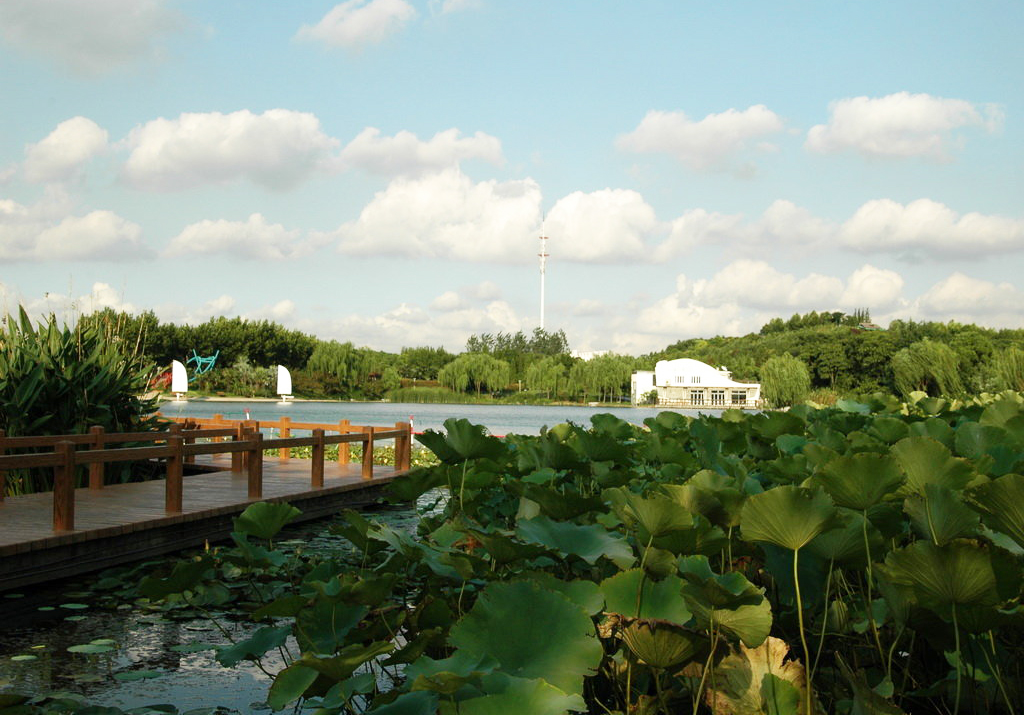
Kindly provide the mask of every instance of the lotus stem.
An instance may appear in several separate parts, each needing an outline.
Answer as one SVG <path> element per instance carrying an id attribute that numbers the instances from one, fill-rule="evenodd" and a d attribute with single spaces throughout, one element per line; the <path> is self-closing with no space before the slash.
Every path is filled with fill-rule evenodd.
<path id="1" fill-rule="evenodd" d="M 814 663 L 808 675 L 808 682 L 813 679 L 813 675 L 817 668 L 823 647 L 827 628 L 828 608 L 831 580 L 834 564 L 834 559 L 830 559 L 828 573 L 826 577 L 825 595 L 824 599 L 825 607 L 825 612 L 822 624 L 817 650 L 815 656 Z"/>
<path id="2" fill-rule="evenodd" d="M 798 559 L 799 549 L 795 549 L 793 557 L 793 576 L 795 589 L 799 631 L 804 654 L 805 669 L 810 664 L 810 655 L 805 634 L 805 628 L 801 593 L 799 584 L 798 565 Z M 812 685 L 810 677 L 810 672 L 808 672 L 806 687 L 806 702 L 805 715 L 813 715 L 812 694 Z"/>
<path id="3" fill-rule="evenodd" d="M 1011 715 L 1015 715 L 1015 710 L 1007 693 L 1005 687 L 1001 674 L 1001 670 L 997 659 L 994 661 L 989 659 L 988 653 L 983 646 L 982 651 L 985 657 L 986 661 L 996 678 L 997 684 L 1009 711 Z M 993 659 L 996 655 L 996 648 L 993 631 L 989 630 L 987 634 L 992 651 Z"/>
<path id="4" fill-rule="evenodd" d="M 959 710 L 962 684 L 961 665 L 961 647 L 957 616 L 955 601 L 952 605 L 952 617 L 954 630 L 956 659 L 956 682 L 955 699 L 953 715 L 957 715 Z"/>

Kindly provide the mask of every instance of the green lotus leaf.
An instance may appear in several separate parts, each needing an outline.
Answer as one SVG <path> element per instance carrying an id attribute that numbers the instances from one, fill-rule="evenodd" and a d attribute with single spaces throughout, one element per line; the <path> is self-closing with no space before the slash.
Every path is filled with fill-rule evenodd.
<path id="1" fill-rule="evenodd" d="M 602 581 L 600 587 L 606 602 L 605 611 L 617 613 L 633 618 L 652 618 L 682 624 L 688 623 L 692 616 L 685 602 L 679 595 L 684 582 L 677 576 L 669 576 L 660 581 L 654 581 L 646 577 L 642 569 L 631 569 L 619 573 Z"/>
<path id="2" fill-rule="evenodd" d="M 990 528 L 1004 533 L 1011 537 L 1019 546 L 1024 547 L 1024 476 L 1017 474 L 1008 474 L 971 490 L 967 493 L 972 504 L 981 511 L 983 520 Z"/>
<path id="3" fill-rule="evenodd" d="M 315 670 L 300 663 L 294 663 L 277 673 L 268 693 L 267 704 L 274 710 L 279 710 L 301 697 L 317 678 L 319 673 Z"/>
<path id="4" fill-rule="evenodd" d="M 611 503 L 616 513 L 628 527 L 637 531 L 639 540 L 645 544 L 650 538 L 689 528 L 693 525 L 692 514 L 686 507 L 674 500 L 663 496 L 643 497 L 623 488 L 604 489 L 603 498 Z"/>
<path id="5" fill-rule="evenodd" d="M 1019 440 L 1014 440 L 1006 429 L 992 425 L 984 425 L 974 422 L 965 422 L 957 428 L 955 446 L 958 454 L 974 461 L 978 471 L 995 476 L 1002 476 L 1015 470 L 1021 459 L 1021 445 Z"/>
<path id="6" fill-rule="evenodd" d="M 486 433 L 486 428 L 481 425 L 472 424 L 468 420 L 460 418 L 450 418 L 444 421 L 444 426 L 447 434 L 446 441 L 463 459 L 476 459 L 481 458 L 496 459 L 506 453 L 506 447 L 501 440 Z"/>
<path id="7" fill-rule="evenodd" d="M 365 645 L 361 643 L 350 644 L 339 650 L 336 654 L 329 657 L 322 657 L 306 652 L 297 663 L 311 669 L 335 682 L 339 682 L 350 677 L 357 668 L 379 656 L 392 651 L 395 647 L 394 643 L 383 641 L 375 641 Z"/>
<path id="8" fill-rule="evenodd" d="M 250 638 L 230 646 L 221 647 L 217 649 L 216 659 L 222 665 L 229 667 L 234 666 L 242 660 L 254 660 L 261 657 L 268 651 L 283 645 L 291 633 L 291 627 L 287 626 L 280 627 L 263 627 L 254 632 Z"/>
<path id="9" fill-rule="evenodd" d="M 802 453 L 808 460 L 808 466 L 812 469 L 819 469 L 840 455 L 838 451 L 817 442 L 810 442 L 803 448 Z"/>
<path id="10" fill-rule="evenodd" d="M 973 471 L 969 463 L 962 459 L 954 458 L 946 446 L 928 437 L 909 437 L 893 445 L 890 451 L 899 463 L 907 477 L 906 487 L 910 492 L 923 495 L 925 484 L 934 483 L 956 490 L 964 488 L 972 477 Z"/>
<path id="11" fill-rule="evenodd" d="M 539 516 L 532 519 L 519 521 L 517 528 L 517 536 L 525 542 L 539 544 L 564 556 L 577 556 L 593 566 L 602 555 L 621 567 L 631 565 L 635 560 L 630 546 L 625 540 L 613 535 L 600 525 L 579 525 L 574 523 L 553 521 L 543 516 Z"/>
<path id="12" fill-rule="evenodd" d="M 852 715 L 904 715 L 903 711 L 890 702 L 884 697 L 872 689 L 868 684 L 866 674 L 861 670 L 853 671 L 845 662 L 842 657 L 837 654 L 837 661 L 843 675 L 849 684 L 854 696 Z"/>
<path id="13" fill-rule="evenodd" d="M 648 546 L 643 548 L 641 555 L 641 568 L 652 578 L 656 580 L 660 580 L 677 572 L 677 554 L 671 551 L 658 548 L 654 546 Z"/>
<path id="14" fill-rule="evenodd" d="M 213 557 L 207 552 L 198 558 L 185 561 L 179 561 L 173 568 L 170 576 L 166 578 L 148 576 L 141 581 L 139 587 L 140 594 L 151 599 L 159 599 L 171 594 L 181 593 L 195 588 L 213 567 L 214 563 Z"/>
<path id="15" fill-rule="evenodd" d="M 436 660 L 426 656 L 421 657 L 406 667 L 405 675 L 413 690 L 427 690 L 447 694 L 451 694 L 457 691 L 465 684 L 478 681 L 484 675 L 494 671 L 499 665 L 495 659 L 483 653 L 469 650 L 458 650 L 451 656 L 444 659 Z"/>
<path id="16" fill-rule="evenodd" d="M 369 608 L 363 605 L 346 603 L 340 596 L 319 595 L 311 605 L 299 611 L 295 619 L 296 638 L 302 651 L 308 651 L 324 654 L 334 653 L 344 642 L 346 635 L 367 613 Z"/>
<path id="17" fill-rule="evenodd" d="M 893 583 L 910 587 L 922 603 L 943 614 L 947 606 L 960 605 L 993 606 L 1005 600 L 1008 584 L 1015 580 L 1019 583 L 1019 568 L 1009 555 L 967 540 L 957 540 L 943 546 L 937 546 L 928 541 L 920 541 L 889 553 L 879 570 Z"/>
<path id="18" fill-rule="evenodd" d="M 909 423 L 909 432 L 910 436 L 919 436 L 928 437 L 937 441 L 943 444 L 949 448 L 953 448 L 955 441 L 955 431 L 945 420 L 934 417 L 930 417 L 922 421 Z"/>
<path id="19" fill-rule="evenodd" d="M 598 413 L 591 416 L 590 419 L 594 432 L 616 441 L 626 441 L 634 437 L 637 432 L 637 427 L 633 424 L 613 415 L 609 413 Z"/>
<path id="20" fill-rule="evenodd" d="M 708 638 L 675 623 L 653 619 L 636 619 L 629 623 L 621 632 L 621 637 L 634 656 L 652 668 L 663 669 L 678 667 L 704 654 L 709 644 Z"/>
<path id="21" fill-rule="evenodd" d="M 808 438 L 801 434 L 784 434 L 776 438 L 775 443 L 780 452 L 784 454 L 791 455 L 801 453 L 803 449 L 809 442 Z"/>
<path id="22" fill-rule="evenodd" d="M 716 669 L 716 681 L 706 694 L 706 701 L 712 712 L 733 715 L 796 715 L 802 711 L 799 706 L 805 692 L 806 678 L 803 665 L 799 661 L 786 659 L 789 650 L 785 642 L 770 636 L 757 648 L 748 648 L 741 644 L 735 652 L 723 659 Z"/>
<path id="23" fill-rule="evenodd" d="M 918 534 L 941 546 L 957 538 L 971 536 L 977 532 L 980 520 L 979 514 L 961 501 L 960 495 L 939 484 L 925 484 L 924 495 L 913 495 L 905 500 L 904 509 Z"/>
<path id="24" fill-rule="evenodd" d="M 582 694 L 584 677 L 595 672 L 603 657 L 603 650 L 590 616 L 562 595 L 528 582 L 519 581 L 508 583 L 494 582 L 485 587 L 468 613 L 451 629 L 449 641 L 454 647 L 493 657 L 504 673 L 524 678 L 541 677 L 567 693 Z"/>
<path id="25" fill-rule="evenodd" d="M 233 520 L 234 531 L 244 533 L 259 538 L 270 540 L 287 524 L 292 521 L 303 512 L 287 503 L 278 503 L 258 502 L 248 506 L 240 515 Z"/>
<path id="26" fill-rule="evenodd" d="M 888 455 L 861 453 L 838 457 L 826 464 L 814 478 L 815 483 L 823 487 L 829 494 L 836 505 L 862 511 L 884 500 L 886 496 L 894 492 L 903 483 L 904 478 L 896 461 Z"/>
<path id="27" fill-rule="evenodd" d="M 867 431 L 871 435 L 888 445 L 891 445 L 909 436 L 910 433 L 908 424 L 902 420 L 894 417 L 882 416 L 877 416 L 871 423 Z"/>
<path id="28" fill-rule="evenodd" d="M 709 606 L 717 608 L 734 608 L 744 605 L 753 605 L 764 601 L 763 592 L 738 572 L 731 572 L 720 575 L 712 571 L 707 556 L 690 556 L 678 559 L 678 567 L 681 574 L 691 587 L 697 587 L 691 592 L 698 598 Z"/>
<path id="29" fill-rule="evenodd" d="M 558 520 L 571 520 L 580 515 L 605 510 L 604 501 L 600 498 L 595 496 L 587 497 L 572 493 L 565 493 L 561 490 L 550 486 L 523 482 L 511 482 L 508 486 L 512 492 L 535 502 L 540 506 L 540 512 L 550 518 Z"/>
<path id="30" fill-rule="evenodd" d="M 624 443 L 599 432 L 592 433 L 581 427 L 575 426 L 575 439 L 571 444 L 574 450 L 583 457 L 591 461 L 598 462 L 606 461 L 623 462 L 628 460 L 630 451 Z"/>
<path id="31" fill-rule="evenodd" d="M 1006 393 L 984 408 L 978 422 L 984 425 L 992 425 L 998 427 L 1005 427 L 1007 423 L 1024 414 L 1024 405 L 1019 396 L 1013 393 Z"/>
<path id="32" fill-rule="evenodd" d="M 745 503 L 741 513 L 741 528 L 744 538 L 751 541 L 762 541 L 793 550 L 799 550 L 818 535 L 839 525 L 837 510 L 826 493 L 819 488 L 811 489 L 793 486 L 780 486 L 752 496 Z"/>
<path id="33" fill-rule="evenodd" d="M 67 649 L 68 652 L 76 653 L 93 654 L 106 653 L 114 651 L 115 647 L 109 644 L 88 643 L 69 646 Z"/>
<path id="34" fill-rule="evenodd" d="M 576 604 L 588 614 L 594 615 L 604 610 L 605 601 L 604 596 L 597 583 L 586 579 L 562 580 L 547 572 L 541 571 L 531 571 L 518 574 L 514 580 L 532 581 L 544 588 L 561 594 Z"/>
<path id="35" fill-rule="evenodd" d="M 438 694 L 427 691 L 418 691 L 400 694 L 394 701 L 368 711 L 366 715 L 436 715 L 438 706 Z"/>
<path id="36" fill-rule="evenodd" d="M 660 549 L 668 551 L 678 556 L 691 554 L 712 555 L 720 554 L 728 543 L 728 538 L 725 532 L 717 526 L 713 526 L 701 516 L 693 516 L 694 523 L 692 528 L 682 531 L 671 532 L 653 540 L 652 545 Z"/>
<path id="37" fill-rule="evenodd" d="M 516 540 L 509 534 L 497 532 L 486 532 L 476 529 L 467 529 L 467 533 L 480 542 L 490 557 L 499 565 L 504 565 L 523 560 L 530 560 L 546 553 L 542 547 L 532 544 L 525 544 Z"/>
<path id="38" fill-rule="evenodd" d="M 874 559 L 882 551 L 885 543 L 881 533 L 868 519 L 866 524 L 864 515 L 857 511 L 839 509 L 845 524 L 840 528 L 820 534 L 806 546 L 809 552 L 827 561 L 834 561 L 848 567 L 861 567 L 866 565 L 868 557 Z M 867 539 L 865 544 L 865 530 Z M 866 552 L 870 549 L 870 555 Z"/>
<path id="39" fill-rule="evenodd" d="M 450 445 L 442 433 L 432 429 L 429 429 L 415 436 L 418 442 L 419 442 L 432 452 L 443 464 L 454 464 L 462 461 L 463 457 L 454 447 Z"/>
<path id="40" fill-rule="evenodd" d="M 440 715 L 519 715 L 526 713 L 533 715 L 567 715 L 571 712 L 583 712 L 587 707 L 581 695 L 575 693 L 569 694 L 540 678 L 530 679 L 510 676 L 503 673 L 494 673 L 484 677 L 480 682 L 485 695 L 456 702 L 442 701 Z"/>

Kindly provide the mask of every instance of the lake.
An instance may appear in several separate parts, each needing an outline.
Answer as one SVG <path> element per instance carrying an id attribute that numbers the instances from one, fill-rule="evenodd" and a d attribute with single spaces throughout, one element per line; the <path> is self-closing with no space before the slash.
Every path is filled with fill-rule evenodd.
<path id="1" fill-rule="evenodd" d="M 719 415 L 723 410 L 688 410 L 646 407 L 594 407 L 574 405 L 494 405 L 321 401 L 292 401 L 285 403 L 263 400 L 210 400 L 195 399 L 182 402 L 161 402 L 160 411 L 167 416 L 208 417 L 218 413 L 229 419 L 247 419 L 275 421 L 286 415 L 295 421 L 334 423 L 346 419 L 357 425 L 391 425 L 412 420 L 416 433 L 429 429 L 442 430 L 444 421 L 451 417 L 463 418 L 486 427 L 493 435 L 520 434 L 538 435 L 542 427 L 571 422 L 590 427 L 590 417 L 596 414 L 610 413 L 625 421 L 637 424 L 664 411 L 671 411 L 693 416 L 701 413 Z"/>

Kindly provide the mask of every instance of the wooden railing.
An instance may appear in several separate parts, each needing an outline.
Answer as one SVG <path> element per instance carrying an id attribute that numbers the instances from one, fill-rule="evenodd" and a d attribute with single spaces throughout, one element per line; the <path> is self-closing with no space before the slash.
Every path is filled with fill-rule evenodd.
<path id="1" fill-rule="evenodd" d="M 652 407 L 665 407 L 693 409 L 763 409 L 763 400 L 748 400 L 743 402 L 719 401 L 713 401 L 709 400 L 699 401 L 676 399 L 659 399 Z"/>
<path id="2" fill-rule="evenodd" d="M 279 449 L 280 458 L 288 459 L 287 451 L 294 447 L 312 447 L 310 489 L 324 488 L 325 446 L 339 444 L 339 463 L 348 464 L 350 456 L 350 444 L 359 442 L 363 448 L 361 475 L 363 479 L 372 479 L 374 443 L 393 438 L 395 445 L 395 470 L 408 470 L 411 459 L 411 429 L 409 423 L 398 423 L 392 428 L 350 425 L 347 420 L 337 424 L 292 423 L 286 418 L 276 423 L 224 420 L 216 416 L 212 419 L 175 418 L 167 431 L 108 433 L 98 426 L 84 434 L 8 437 L 0 429 L 0 506 L 5 500 L 7 470 L 46 468 L 53 469 L 53 531 L 69 531 L 74 529 L 75 474 L 77 466 L 88 465 L 88 489 L 97 490 L 104 488 L 105 465 L 124 461 L 166 460 L 165 511 L 169 514 L 181 513 L 184 465 L 200 455 L 232 454 L 231 471 L 246 473 L 248 480 L 248 498 L 261 499 L 264 450 Z M 261 429 L 279 429 L 280 438 L 267 439 Z M 11 450 L 42 449 L 53 449 L 27 454 L 8 454 Z M 291 429 L 311 432 L 309 437 L 290 437 Z M 154 443 L 154 446 L 114 447 L 126 443 Z"/>

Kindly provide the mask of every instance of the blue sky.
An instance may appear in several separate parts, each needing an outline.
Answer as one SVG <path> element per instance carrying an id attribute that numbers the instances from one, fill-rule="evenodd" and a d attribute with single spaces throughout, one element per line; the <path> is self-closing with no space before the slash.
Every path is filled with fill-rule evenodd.
<path id="1" fill-rule="evenodd" d="M 471 333 L 531 330 L 539 324 L 538 239 L 542 226 L 549 239 L 545 327 L 565 330 L 572 348 L 642 354 L 684 338 L 752 332 L 772 317 L 816 310 L 869 308 L 877 323 L 903 317 L 1021 328 L 1024 311 L 1024 45 L 1024 4 L 1017 2 L 546 2 L 491 0 L 360 0 L 290 3 L 261 0 L 3 0 L 0 13 L 0 295 L 4 307 L 72 315 L 100 308 L 155 311 L 166 322 L 201 322 L 214 315 L 267 318 L 317 335 L 386 350 L 428 344 L 460 351 Z"/>

